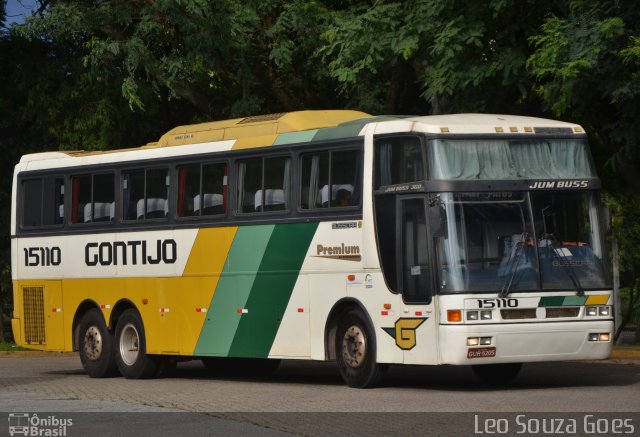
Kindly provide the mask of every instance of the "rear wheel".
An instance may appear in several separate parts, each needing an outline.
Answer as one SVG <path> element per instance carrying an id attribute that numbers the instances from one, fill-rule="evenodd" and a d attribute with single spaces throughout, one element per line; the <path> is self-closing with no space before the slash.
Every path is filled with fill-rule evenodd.
<path id="1" fill-rule="evenodd" d="M 357 388 L 365 388 L 372 387 L 380 383 L 384 376 L 387 366 L 376 363 L 376 349 L 375 338 L 371 329 L 361 312 L 357 311 L 349 311 L 340 320 L 336 337 L 336 360 L 340 374 L 347 385 Z"/>
<path id="2" fill-rule="evenodd" d="M 153 357 L 146 354 L 146 341 L 143 324 L 139 313 L 133 309 L 127 309 L 120 317 L 117 324 L 115 337 L 116 343 L 116 362 L 121 374 L 126 378 L 131 379 L 138 379 L 151 378 L 160 374 L 161 370 L 161 361 L 159 357 Z"/>
<path id="3" fill-rule="evenodd" d="M 100 378 L 118 375 L 113 344 L 113 335 L 107 327 L 101 312 L 95 308 L 88 311 L 82 318 L 80 324 L 79 353 L 82 365 L 87 375 L 93 378 Z"/>
<path id="4" fill-rule="evenodd" d="M 506 385 L 512 382 L 518 375 L 522 367 L 522 363 L 505 363 L 503 364 L 498 364 L 476 365 L 472 366 L 473 371 L 479 379 L 486 383 L 494 385 Z"/>

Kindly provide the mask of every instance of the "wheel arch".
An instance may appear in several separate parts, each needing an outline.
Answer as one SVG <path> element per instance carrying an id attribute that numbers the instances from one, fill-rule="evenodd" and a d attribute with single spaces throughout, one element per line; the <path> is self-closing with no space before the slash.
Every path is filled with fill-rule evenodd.
<path id="1" fill-rule="evenodd" d="M 325 327 L 324 337 L 325 345 L 325 360 L 335 360 L 336 356 L 336 351 L 335 347 L 336 341 L 336 334 L 341 317 L 351 310 L 358 310 L 363 315 L 364 319 L 369 326 L 374 338 L 374 346 L 376 343 L 375 339 L 376 333 L 372 320 L 364 305 L 359 300 L 352 298 L 343 298 L 334 304 L 328 315 Z"/>
<path id="2" fill-rule="evenodd" d="M 118 320 L 125 311 L 129 309 L 134 309 L 138 314 L 142 321 L 142 317 L 140 312 L 136 306 L 131 300 L 127 299 L 121 299 L 115 304 L 113 309 L 110 315 L 109 322 L 109 326 L 112 331 L 115 332 Z"/>

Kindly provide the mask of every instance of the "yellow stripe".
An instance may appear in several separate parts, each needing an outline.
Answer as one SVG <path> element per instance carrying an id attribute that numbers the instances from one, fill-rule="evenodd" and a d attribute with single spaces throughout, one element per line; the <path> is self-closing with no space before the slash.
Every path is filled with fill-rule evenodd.
<path id="1" fill-rule="evenodd" d="M 590 295 L 585 303 L 585 305 L 605 305 L 608 303 L 609 299 L 609 295 Z"/>
<path id="2" fill-rule="evenodd" d="M 237 139 L 233 146 L 231 150 L 245 149 L 272 146 L 276 140 L 278 136 L 277 134 L 273 134 L 267 135 L 257 136 Z"/>
<path id="3" fill-rule="evenodd" d="M 233 227 L 217 228 L 199 229 L 197 235 L 184 271 L 184 276 L 200 276 L 219 275 L 223 271 L 228 252 L 236 234 L 238 227 Z"/>

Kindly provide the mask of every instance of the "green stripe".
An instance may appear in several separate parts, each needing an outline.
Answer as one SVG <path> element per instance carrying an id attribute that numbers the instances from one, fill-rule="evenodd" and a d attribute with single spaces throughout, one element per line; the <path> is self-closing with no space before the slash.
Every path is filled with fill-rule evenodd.
<path id="1" fill-rule="evenodd" d="M 260 270 L 253 284 L 249 298 L 245 306 L 249 312 L 243 315 L 229 351 L 229 356 L 267 357 L 272 346 L 276 335 L 292 293 L 311 241 L 317 229 L 318 223 L 300 223 L 294 224 L 277 225 L 272 234 L 260 266 Z"/>
<path id="2" fill-rule="evenodd" d="M 238 326 L 243 315 L 236 313 L 238 309 L 244 308 L 275 226 L 276 225 L 262 225 L 260 226 L 245 226 L 239 227 L 229 252 L 226 264 L 209 307 L 208 313 L 195 349 L 195 355 L 216 355 L 227 356 Z"/>
<path id="3" fill-rule="evenodd" d="M 279 145 L 292 144 L 312 141 L 318 130 L 314 129 L 312 130 L 297 132 L 293 132 L 283 133 L 279 135 L 273 145 Z"/>
<path id="4" fill-rule="evenodd" d="M 586 301 L 588 297 L 589 296 L 566 296 L 563 302 L 563 306 L 583 306 Z"/>
<path id="5" fill-rule="evenodd" d="M 538 307 L 548 307 L 571 306 L 583 306 L 589 296 L 548 296 L 546 297 L 541 297 Z"/>

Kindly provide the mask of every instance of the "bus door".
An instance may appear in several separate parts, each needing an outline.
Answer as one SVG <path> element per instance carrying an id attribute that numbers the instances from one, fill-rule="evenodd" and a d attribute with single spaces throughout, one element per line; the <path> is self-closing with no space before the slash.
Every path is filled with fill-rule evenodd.
<path id="1" fill-rule="evenodd" d="M 395 260 L 394 273 L 387 276 L 395 279 L 395 291 L 402 294 L 403 307 L 396 320 L 393 330 L 388 329 L 384 331 L 395 334 L 396 346 L 404 350 L 404 363 L 425 364 L 436 363 L 438 355 L 436 338 L 437 334 L 436 311 L 434 310 L 435 280 L 434 273 L 433 238 L 441 227 L 441 216 L 439 212 L 439 205 L 430 206 L 428 195 L 416 194 L 418 195 L 398 195 L 395 199 L 395 236 Z"/>

